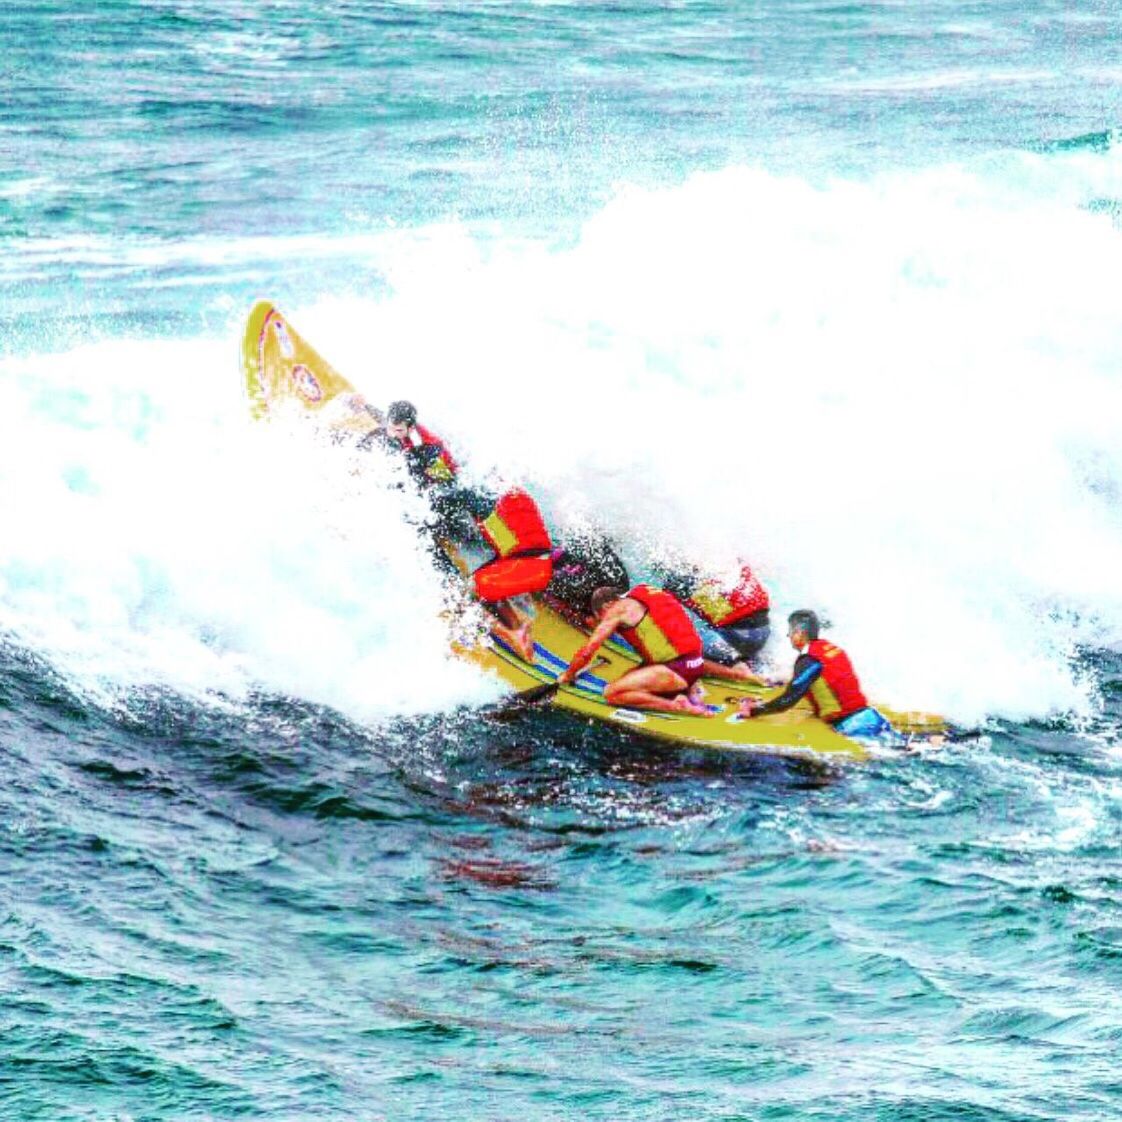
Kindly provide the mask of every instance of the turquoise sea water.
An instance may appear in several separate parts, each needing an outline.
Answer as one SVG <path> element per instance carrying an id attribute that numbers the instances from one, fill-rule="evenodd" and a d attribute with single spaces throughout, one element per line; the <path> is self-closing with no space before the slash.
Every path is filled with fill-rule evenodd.
<path id="1" fill-rule="evenodd" d="M 27 2 L 0 11 L 0 735 L 8 780 L 0 793 L 0 1117 L 23 1120 L 344 1119 L 1101 1120 L 1122 1109 L 1122 710 L 1122 387 L 1120 376 L 1122 39 L 1108 4 L 527 3 Z M 479 715 L 496 688 L 447 658 L 443 590 L 409 529 L 417 509 L 385 464 L 354 476 L 328 452 L 251 430 L 239 395 L 237 349 L 245 313 L 257 297 L 275 298 L 317 347 L 377 400 L 410 394 L 474 474 L 498 467 L 532 485 L 559 530 L 595 516 L 638 567 L 663 542 L 708 558 L 748 551 L 771 583 L 778 611 L 821 606 L 876 697 L 944 711 L 988 735 L 943 751 L 842 768 L 668 751 L 542 712 L 502 725 Z"/>

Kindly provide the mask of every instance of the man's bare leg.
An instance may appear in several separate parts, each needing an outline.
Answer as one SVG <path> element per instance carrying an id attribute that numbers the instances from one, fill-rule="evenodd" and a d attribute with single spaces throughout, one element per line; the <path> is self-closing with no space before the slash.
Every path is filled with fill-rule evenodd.
<path id="1" fill-rule="evenodd" d="M 769 685 L 768 681 L 751 670 L 745 662 L 738 662 L 730 666 L 707 659 L 703 663 L 703 672 L 705 676 L 718 678 L 724 680 L 739 681 L 764 686 Z"/>
<path id="2" fill-rule="evenodd" d="M 687 687 L 686 681 L 665 665 L 652 665 L 631 670 L 605 687 L 604 698 L 609 704 L 668 712 L 684 712 L 698 714 L 708 714 L 708 710 L 699 707 L 686 695 Z"/>
<path id="3" fill-rule="evenodd" d="M 494 633 L 510 646 L 526 661 L 532 663 L 534 658 L 534 646 L 532 636 L 532 622 L 522 617 L 508 600 L 485 605 L 498 620 L 493 629 Z"/>

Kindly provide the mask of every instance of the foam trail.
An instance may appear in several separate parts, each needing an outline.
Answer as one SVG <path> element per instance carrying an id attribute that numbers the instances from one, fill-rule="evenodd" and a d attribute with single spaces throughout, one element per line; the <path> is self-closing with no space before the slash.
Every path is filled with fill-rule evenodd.
<path id="1" fill-rule="evenodd" d="M 245 420 L 232 349 L 225 341 L 186 344 L 109 342 L 9 365 L 9 408 L 2 420 L 8 525 L 0 550 L 0 601 L 5 629 L 50 655 L 75 682 L 103 697 L 132 686 L 165 685 L 187 693 L 239 695 L 255 685 L 339 706 L 361 717 L 431 708 L 433 693 L 441 704 L 490 696 L 488 688 L 469 668 L 448 659 L 442 588 L 406 519 L 410 504 L 384 463 L 358 476 L 335 450 L 255 429 Z"/>
<path id="2" fill-rule="evenodd" d="M 724 565 L 744 551 L 774 584 L 779 612 L 806 605 L 823 609 L 875 697 L 970 718 L 1087 709 L 1091 694 L 1071 662 L 1078 645 L 1122 642 L 1122 550 L 1119 349 L 1120 235 L 1108 216 L 1076 204 L 1122 189 L 1119 158 L 1082 155 L 1061 158 L 1024 155 L 980 169 L 942 168 L 872 181 L 817 185 L 743 168 L 699 176 L 672 190 L 624 190 L 565 248 L 475 236 L 456 226 L 397 232 L 353 248 L 392 288 L 378 300 L 322 296 L 285 310 L 325 355 L 377 400 L 409 395 L 479 477 L 496 470 L 533 484 L 559 527 L 594 516 L 616 534 L 638 568 L 667 544 Z M 241 326 L 236 316 L 226 337 L 185 344 L 112 341 L 67 353 L 9 360 L 0 372 L 14 403 L 0 423 L 12 528 L 0 552 L 1 605 L 7 624 L 85 673 L 130 682 L 156 677 L 182 688 L 241 688 L 254 681 L 357 711 L 449 705 L 487 689 L 469 669 L 447 662 L 441 588 L 403 518 L 406 501 L 379 469 L 355 480 L 323 450 L 279 451 L 244 422 L 232 346 Z"/>

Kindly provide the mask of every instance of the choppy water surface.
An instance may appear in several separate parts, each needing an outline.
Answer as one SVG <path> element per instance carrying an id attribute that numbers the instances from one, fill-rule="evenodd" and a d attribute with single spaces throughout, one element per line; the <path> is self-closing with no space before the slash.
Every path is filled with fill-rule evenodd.
<path id="1" fill-rule="evenodd" d="M 852 1117 L 1107 1118 L 1117 1100 L 1119 918 L 1119 760 L 1108 746 L 1043 727 L 1004 729 L 983 746 L 834 773 L 803 765 L 683 757 L 581 730 L 546 716 L 491 729 L 452 714 L 365 731 L 329 711 L 260 697 L 225 714 L 154 696 L 113 717 L 93 713 L 12 654 L 5 660 L 5 738 L 12 778 L 4 794 L 5 1093 L 12 1117 L 419 1117 L 443 1109 L 478 1117 Z"/>
<path id="2" fill-rule="evenodd" d="M 1119 155 L 1120 45 L 1112 9 L 1100 4 L 760 5 L 285 3 L 37 3 L 0 13 L 0 504 L 0 734 L 9 776 L 0 796 L 0 1114 L 15 1119 L 858 1119 L 1112 1119 L 1120 1109 L 1122 922 L 1122 593 Z M 276 298 L 308 337 L 375 400 L 411 395 L 476 476 L 498 467 L 533 486 L 559 532 L 595 515 L 639 569 L 658 542 L 722 560 L 747 550 L 771 583 L 778 609 L 823 607 L 875 695 L 985 726 L 982 740 L 842 769 L 669 751 L 542 712 L 498 724 L 480 714 L 496 688 L 447 656 L 444 590 L 410 529 L 419 510 L 388 464 L 365 465 L 249 427 L 238 388 L 237 341 L 250 301 Z"/>

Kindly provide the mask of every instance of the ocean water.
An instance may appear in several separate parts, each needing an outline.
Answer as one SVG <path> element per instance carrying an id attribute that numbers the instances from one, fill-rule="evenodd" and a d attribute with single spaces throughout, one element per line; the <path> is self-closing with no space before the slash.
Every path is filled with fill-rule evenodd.
<path id="1" fill-rule="evenodd" d="M 0 737 L 0 1118 L 51 1122 L 228 1119 L 977 1120 L 1113 1119 L 1122 1109 L 1122 316 L 1122 37 L 1107 3 L 672 3 L 478 2 L 25 0 L 0 10 Z M 337 453 L 250 426 L 239 386 L 238 342 L 249 307 L 273 298 L 324 354 L 377 402 L 409 395 L 476 477 L 516 479 L 535 490 L 559 534 L 593 520 L 615 535 L 637 572 L 665 548 L 721 565 L 747 553 L 770 584 L 777 611 L 819 607 L 878 699 L 942 711 L 985 735 L 947 749 L 841 768 L 670 751 L 541 711 L 501 725 L 480 712 L 499 687 L 448 656 L 447 594 L 411 529 L 420 507 L 387 462 L 355 474 Z M 791 655 L 776 641 L 767 658 L 782 673 Z"/>

